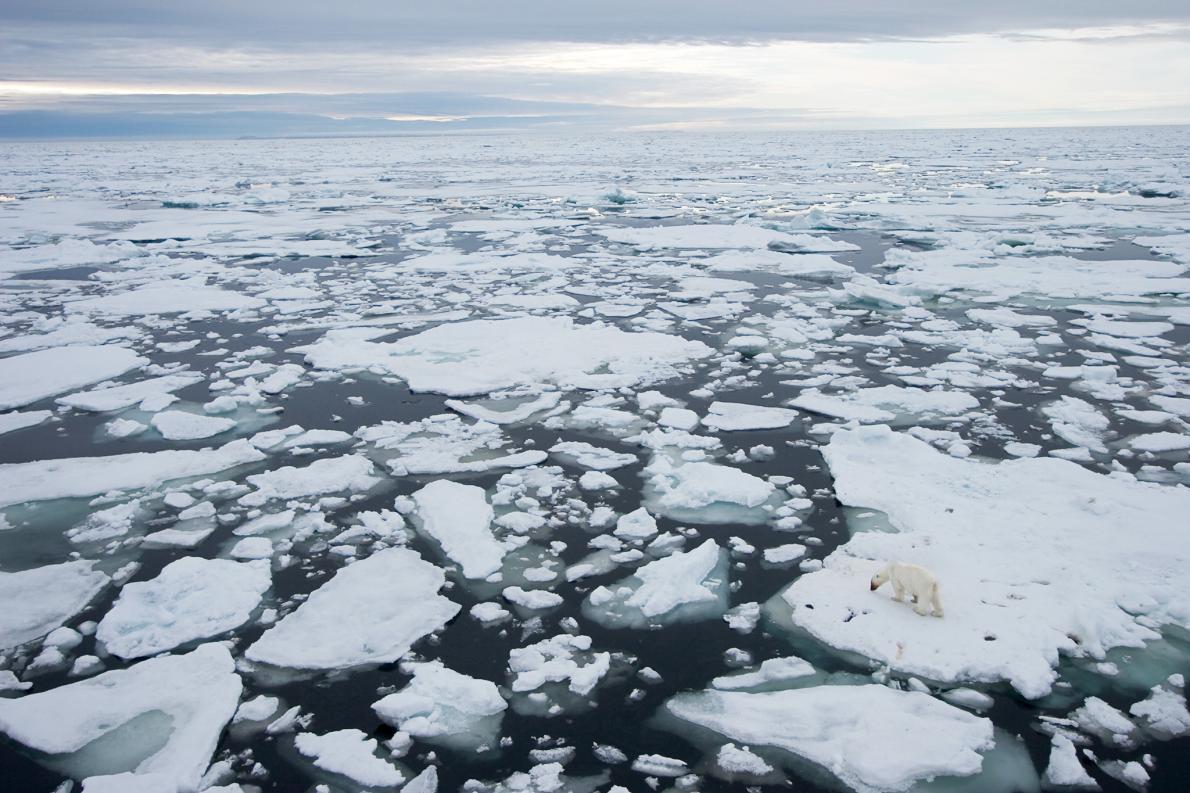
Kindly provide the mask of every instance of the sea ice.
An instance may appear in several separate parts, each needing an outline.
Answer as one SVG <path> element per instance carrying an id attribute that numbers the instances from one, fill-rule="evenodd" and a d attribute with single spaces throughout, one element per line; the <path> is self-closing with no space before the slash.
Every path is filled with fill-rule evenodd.
<path id="1" fill-rule="evenodd" d="M 191 440 L 204 439 L 233 429 L 237 425 L 235 420 L 210 416 L 178 410 L 167 410 L 154 415 L 150 423 L 167 440 Z"/>
<path id="2" fill-rule="evenodd" d="M 404 655 L 419 638 L 440 628 L 458 613 L 459 606 L 437 593 L 445 582 L 444 571 L 422 560 L 416 552 L 401 548 L 385 549 L 344 568 L 248 648 L 244 656 L 253 661 L 298 669 L 331 669 L 394 661 Z"/>
<path id="3" fill-rule="evenodd" d="M 563 388 L 604 388 L 647 384 L 675 377 L 681 366 L 710 355 L 713 351 L 703 343 L 653 332 L 627 333 L 613 326 L 575 323 L 570 318 L 525 317 L 503 320 L 476 320 L 444 324 L 388 344 L 368 340 L 386 331 L 333 330 L 316 343 L 299 348 L 311 365 L 323 369 L 371 369 L 404 378 L 412 391 L 461 396 L 480 395 L 520 385 L 550 383 Z"/>
<path id="4" fill-rule="evenodd" d="M 413 737 L 430 740 L 441 739 L 448 745 L 474 748 L 494 743 L 499 734 L 501 715 L 508 706 L 494 683 L 461 674 L 446 667 L 439 661 L 412 665 L 413 680 L 399 691 L 388 695 L 373 704 L 373 709 L 381 719 Z"/>
<path id="5" fill-rule="evenodd" d="M 227 311 L 259 308 L 267 304 L 263 300 L 239 293 L 205 285 L 195 280 L 154 283 L 128 291 L 87 298 L 67 304 L 67 311 L 112 316 L 141 316 L 212 311 Z"/>
<path id="6" fill-rule="evenodd" d="M 0 358 L 0 410 L 22 407 L 49 397 L 112 378 L 146 365 L 149 361 L 128 348 L 111 345 L 98 346 L 62 346 Z"/>
<path id="7" fill-rule="evenodd" d="M 862 531 L 825 560 L 825 568 L 800 577 L 781 596 L 791 609 L 794 623 L 833 647 L 865 655 L 902 672 L 944 682 L 1009 680 L 1025 697 L 1038 698 L 1051 690 L 1060 653 L 1099 658 L 1112 647 L 1140 648 L 1161 635 L 1155 630 L 1161 623 L 1190 624 L 1190 583 L 1184 573 L 1190 563 L 1190 540 L 1180 529 L 1180 516 L 1190 514 L 1190 490 L 1094 473 L 1072 462 L 1051 458 L 1014 459 L 995 464 L 952 457 L 911 436 L 876 426 L 836 432 L 824 450 L 839 500 L 845 505 L 883 511 L 897 532 Z M 888 559 L 924 565 L 939 578 L 946 618 L 925 620 L 888 596 L 868 592 L 868 579 Z"/>
<path id="8" fill-rule="evenodd" d="M 992 723 L 921 693 L 898 691 L 879 685 L 825 686 L 761 693 L 708 691 L 680 694 L 665 703 L 666 710 L 679 719 L 715 731 L 736 742 L 785 750 L 820 767 L 858 793 L 883 793 L 907 790 L 917 783 L 939 777 L 968 777 L 980 772 L 983 760 L 981 753 L 993 747 Z"/>
<path id="9" fill-rule="evenodd" d="M 169 450 L 108 456 L 53 459 L 0 465 L 0 507 L 22 503 L 55 499 L 87 497 L 118 490 L 136 490 L 154 487 L 168 481 L 210 474 L 265 459 L 265 455 L 242 439 L 215 449 L 193 450 Z"/>
<path id="10" fill-rule="evenodd" d="M 717 401 L 710 404 L 708 408 L 708 415 L 702 419 L 702 424 L 710 428 L 725 431 L 776 429 L 786 427 L 794 421 L 798 412 L 784 408 Z"/>
<path id="11" fill-rule="evenodd" d="M 0 730 L 12 740 L 40 753 L 62 756 L 63 770 L 75 777 L 130 772 L 140 775 L 159 774 L 168 778 L 181 793 L 196 792 L 225 725 L 232 719 L 243 687 L 230 654 L 222 644 L 206 644 L 185 655 L 148 659 L 128 668 L 106 672 L 91 678 L 13 700 L 0 699 Z"/>
<path id="12" fill-rule="evenodd" d="M 419 529 L 439 544 L 448 558 L 459 564 L 465 577 L 473 579 L 485 579 L 501 570 L 505 551 L 503 546 L 492 534 L 491 525 L 494 515 L 482 488 L 446 480 L 436 480 L 414 493 L 413 498 L 416 503 Z"/>
<path id="13" fill-rule="evenodd" d="M 302 468 L 287 466 L 246 477 L 256 490 L 240 498 L 240 503 L 250 506 L 260 506 L 273 499 L 290 499 L 323 495 L 347 491 L 352 492 L 363 492 L 382 482 L 372 463 L 367 458 L 357 455 L 347 455 L 339 457 L 319 459 Z"/>
<path id="14" fill-rule="evenodd" d="M 583 602 L 583 615 L 605 626 L 642 628 L 679 622 L 713 619 L 723 613 L 727 606 L 727 555 L 714 540 L 709 539 L 689 552 L 677 552 L 638 568 L 631 576 L 607 587 L 600 586 L 594 589 Z"/>
<path id="15" fill-rule="evenodd" d="M 43 636 L 56 628 L 87 606 L 110 581 L 109 576 L 93 568 L 94 561 L 76 560 L 15 572 L 0 572 L 0 603 L 9 604 L 8 608 L 0 609 L 0 650 L 12 648 Z"/>
<path id="16" fill-rule="evenodd" d="M 343 729 L 323 734 L 300 733 L 294 737 L 294 745 L 298 752 L 311 759 L 315 766 L 325 771 L 344 776 L 365 787 L 396 787 L 404 781 L 404 775 L 394 766 L 377 755 L 380 742 L 357 729 Z"/>
<path id="17" fill-rule="evenodd" d="M 218 635 L 245 623 L 271 584 L 271 577 L 267 563 L 243 564 L 227 560 L 186 557 L 168 564 L 158 576 L 148 581 L 125 584 L 113 606 L 99 623 L 96 637 L 110 653 L 126 659 L 154 655 L 192 641 Z"/>

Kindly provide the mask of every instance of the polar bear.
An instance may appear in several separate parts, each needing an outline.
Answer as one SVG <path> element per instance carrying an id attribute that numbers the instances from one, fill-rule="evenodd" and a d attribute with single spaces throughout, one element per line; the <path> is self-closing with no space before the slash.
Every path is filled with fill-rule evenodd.
<path id="1" fill-rule="evenodd" d="M 896 601 L 903 601 L 906 593 L 910 595 L 916 613 L 922 616 L 927 616 L 927 602 L 935 616 L 940 618 L 944 616 L 937 579 L 929 570 L 920 566 L 899 562 L 891 562 L 871 578 L 870 589 L 874 591 L 887 582 L 891 582 Z"/>

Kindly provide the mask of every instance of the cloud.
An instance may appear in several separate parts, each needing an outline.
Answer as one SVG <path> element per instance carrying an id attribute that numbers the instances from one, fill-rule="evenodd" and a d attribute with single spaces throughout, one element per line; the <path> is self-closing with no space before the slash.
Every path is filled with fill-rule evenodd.
<path id="1" fill-rule="evenodd" d="M 99 3 L 81 3 L 76 0 L 7 0 L 0 8 L 0 25 L 10 30 L 69 32 L 76 29 L 97 37 L 141 38 L 162 42 L 196 42 L 203 46 L 294 46 L 322 48 L 335 43 L 396 48 L 481 43 L 551 41 L 596 42 L 704 41 L 723 42 L 787 40 L 836 41 L 926 37 L 1021 30 L 1190 21 L 1190 7 L 1180 0 L 1080 0 L 1076 4 L 1059 0 L 899 0 L 834 0 L 830 3 L 793 0 L 607 0 L 597 3 L 566 3 L 553 0 L 454 0 L 432 3 L 385 0 L 207 0 L 174 4 L 157 0 L 105 0 Z"/>
<path id="2" fill-rule="evenodd" d="M 517 128 L 562 124 L 698 129 L 713 125 L 962 126 L 1014 123 L 1140 123 L 1190 120 L 1190 5 L 1183 2 L 970 2 L 842 0 L 829 4 L 765 0 L 608 0 L 598 5 L 519 0 L 461 0 L 432 4 L 373 0 L 162 3 L 157 0 L 121 0 L 84 4 L 59 0 L 7 0 L 0 9 L 0 130 L 53 128 L 45 114 L 61 112 L 64 130 L 115 128 L 124 112 L 129 130 L 184 128 L 184 118 L 166 123 L 147 114 L 186 114 L 222 134 L 234 134 L 238 118 L 248 133 L 311 134 L 317 129 L 388 130 L 395 124 L 453 129 L 505 123 Z"/>

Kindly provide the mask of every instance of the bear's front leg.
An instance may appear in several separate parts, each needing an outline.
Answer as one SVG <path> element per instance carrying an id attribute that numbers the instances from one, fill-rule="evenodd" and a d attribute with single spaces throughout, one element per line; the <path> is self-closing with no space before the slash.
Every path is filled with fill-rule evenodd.
<path id="1" fill-rule="evenodd" d="M 897 582 L 893 581 L 894 599 L 899 602 L 903 602 L 904 600 L 905 590 L 903 586 Z"/>

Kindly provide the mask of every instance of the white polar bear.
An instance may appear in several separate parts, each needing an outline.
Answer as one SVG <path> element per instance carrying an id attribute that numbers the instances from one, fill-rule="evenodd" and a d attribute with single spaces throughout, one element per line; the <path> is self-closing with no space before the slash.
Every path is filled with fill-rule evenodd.
<path id="1" fill-rule="evenodd" d="M 903 601 L 906 593 L 910 595 L 916 613 L 922 616 L 927 616 L 927 602 L 935 616 L 940 618 L 944 616 L 939 591 L 939 585 L 935 576 L 928 570 L 920 566 L 899 562 L 892 562 L 872 577 L 870 588 L 873 592 L 888 581 L 892 583 L 894 598 L 898 601 Z"/>

